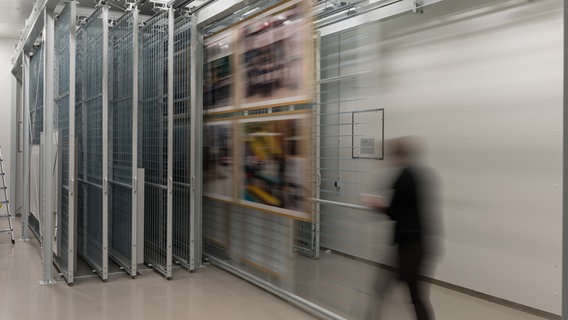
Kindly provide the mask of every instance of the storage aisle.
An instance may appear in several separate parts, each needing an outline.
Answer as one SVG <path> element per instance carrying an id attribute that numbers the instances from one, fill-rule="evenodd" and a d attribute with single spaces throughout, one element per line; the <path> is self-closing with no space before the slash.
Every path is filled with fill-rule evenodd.
<path id="1" fill-rule="evenodd" d="M 38 283 L 41 278 L 41 262 L 38 243 L 35 239 L 28 242 L 18 242 L 12 247 L 8 236 L 0 237 L 0 319 L 41 319 L 48 320 L 81 319 L 85 320 L 96 319 L 236 319 L 314 319 L 302 311 L 252 285 L 213 266 L 208 265 L 194 274 L 175 268 L 173 280 L 167 281 L 153 270 L 143 270 L 136 280 L 132 280 L 124 272 L 111 273 L 109 282 L 105 283 L 94 277 L 76 279 L 79 285 L 69 286 L 62 279 L 53 285 L 43 286 Z M 538 317 L 439 287 L 434 285 L 431 291 L 433 304 L 439 320 L 449 319 L 498 319 L 502 320 L 543 319 Z M 406 293 L 400 285 L 388 299 L 384 319 L 412 320 L 411 308 L 406 303 Z M 326 269 L 331 264 L 339 264 L 361 274 L 371 276 L 374 272 L 361 272 L 361 263 L 338 256 L 326 254 L 322 258 Z M 353 299 L 348 292 L 341 296 L 332 296 L 330 303 L 344 303 Z M 318 261 L 311 260 L 303 267 L 317 270 Z M 326 282 L 331 279 L 312 277 L 304 281 Z M 16 219 L 16 237 L 20 238 L 20 222 Z M 320 269 L 319 275 L 327 273 Z"/>

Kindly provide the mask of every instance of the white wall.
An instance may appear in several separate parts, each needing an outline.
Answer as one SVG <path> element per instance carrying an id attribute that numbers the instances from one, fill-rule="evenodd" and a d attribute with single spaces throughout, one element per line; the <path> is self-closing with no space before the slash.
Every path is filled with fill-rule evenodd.
<path id="1" fill-rule="evenodd" d="M 2 148 L 4 170 L 8 172 L 6 178 L 6 183 L 9 184 L 11 173 L 10 159 L 16 147 L 12 150 L 11 136 L 12 116 L 12 82 L 13 76 L 11 72 L 12 67 L 11 62 L 11 57 L 14 51 L 17 39 L 4 38 L 0 38 L 0 145 Z M 2 209 L 3 214 L 7 213 Z M 10 184 L 8 187 L 11 188 Z"/>
<path id="2" fill-rule="evenodd" d="M 385 138 L 414 134 L 422 136 L 430 147 L 429 163 L 436 169 L 442 179 L 445 253 L 434 278 L 556 314 L 561 312 L 562 167 L 563 53 L 563 2 L 554 0 L 528 1 L 452 0 L 428 7 L 423 15 L 406 14 L 365 28 L 376 36 L 369 43 L 378 44 L 373 58 L 375 67 L 374 88 L 356 94 L 367 98 L 363 103 L 343 104 L 342 110 L 381 106 L 385 108 Z M 322 245 L 356 255 L 377 260 L 376 232 L 387 230 L 384 223 L 363 214 L 346 218 L 348 210 L 329 209 L 322 213 Z M 377 163 L 359 161 L 357 167 L 376 171 Z"/>

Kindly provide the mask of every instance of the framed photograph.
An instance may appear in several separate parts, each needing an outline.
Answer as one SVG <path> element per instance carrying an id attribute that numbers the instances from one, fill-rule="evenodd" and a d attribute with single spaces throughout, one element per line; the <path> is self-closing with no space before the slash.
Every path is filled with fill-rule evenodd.
<path id="1" fill-rule="evenodd" d="M 358 158 L 384 160 L 384 109 L 374 109 L 372 110 L 358 111 L 352 113 L 352 158 Z"/>
<path id="2" fill-rule="evenodd" d="M 314 81 L 314 75 L 313 64 L 311 60 L 313 56 L 311 26 L 307 17 L 307 11 L 303 2 L 298 2 L 292 5 L 287 4 L 285 8 L 279 7 L 246 22 L 240 27 L 240 33 L 239 76 L 240 84 L 239 88 L 241 107 L 252 107 L 278 105 L 289 103 L 304 103 L 312 100 Z"/>
<path id="3" fill-rule="evenodd" d="M 238 191 L 240 203 L 306 221 L 311 221 L 310 204 L 308 198 L 313 197 L 312 182 L 312 172 L 310 152 L 311 148 L 310 123 L 310 117 L 308 113 L 293 114 L 242 119 L 238 123 L 238 146 L 239 150 L 237 171 L 239 176 Z"/>
<path id="4" fill-rule="evenodd" d="M 205 113 L 215 111 L 222 111 L 229 110 L 235 105 L 235 79 L 234 52 L 235 41 L 234 32 L 229 31 L 216 35 L 212 36 L 204 40 L 204 68 L 203 72 L 204 76 L 203 83 L 203 108 Z"/>
<path id="5" fill-rule="evenodd" d="M 233 144 L 233 123 L 230 121 L 221 121 L 217 122 L 204 123 L 203 152 L 203 192 L 206 196 L 223 200 L 234 200 L 234 185 L 235 181 L 234 174 L 234 163 L 233 159 L 234 155 Z"/>

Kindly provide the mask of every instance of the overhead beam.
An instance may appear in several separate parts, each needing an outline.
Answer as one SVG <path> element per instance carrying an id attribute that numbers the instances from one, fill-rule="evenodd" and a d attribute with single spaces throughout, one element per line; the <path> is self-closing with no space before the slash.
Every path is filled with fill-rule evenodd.
<path id="1" fill-rule="evenodd" d="M 61 0 L 37 0 L 35 3 L 30 16 L 26 21 L 25 26 L 22 33 L 11 60 L 12 66 L 12 73 L 17 74 L 22 64 L 22 56 L 23 52 L 29 52 L 31 49 L 35 41 L 43 30 L 44 24 L 44 20 L 43 11 L 46 9 L 52 13 Z"/>

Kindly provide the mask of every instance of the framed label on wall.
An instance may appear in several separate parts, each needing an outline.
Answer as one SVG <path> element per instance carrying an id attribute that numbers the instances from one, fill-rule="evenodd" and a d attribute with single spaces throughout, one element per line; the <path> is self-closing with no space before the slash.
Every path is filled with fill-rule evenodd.
<path id="1" fill-rule="evenodd" d="M 383 160 L 384 158 L 384 109 L 375 109 L 371 110 L 357 111 L 352 113 L 352 158 L 357 158 Z"/>

